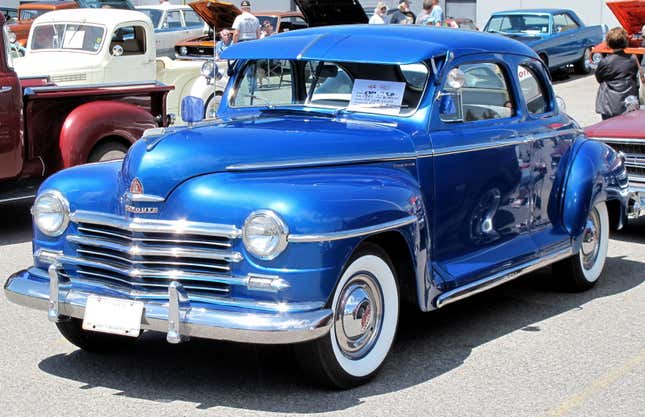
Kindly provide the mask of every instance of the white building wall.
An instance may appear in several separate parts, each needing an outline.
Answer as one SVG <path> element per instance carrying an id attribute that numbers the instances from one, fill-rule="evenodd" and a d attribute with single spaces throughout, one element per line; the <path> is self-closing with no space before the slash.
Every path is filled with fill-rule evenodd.
<path id="1" fill-rule="evenodd" d="M 286 11 L 291 10 L 291 0 L 250 0 L 251 2 L 252 9 L 258 11 Z M 160 0 L 132 0 L 134 5 L 145 5 L 158 4 Z M 195 0 L 169 0 L 173 4 L 186 4 Z M 239 7 L 240 1 L 242 0 L 227 0 Z"/>
<path id="2" fill-rule="evenodd" d="M 610 28 L 615 27 L 620 25 L 613 14 L 605 4 L 605 0 L 518 0 L 477 0 L 477 24 L 482 30 L 490 16 L 494 12 L 512 9 L 543 8 L 564 8 L 573 10 L 578 14 L 585 24 L 590 25 L 606 24 Z"/>

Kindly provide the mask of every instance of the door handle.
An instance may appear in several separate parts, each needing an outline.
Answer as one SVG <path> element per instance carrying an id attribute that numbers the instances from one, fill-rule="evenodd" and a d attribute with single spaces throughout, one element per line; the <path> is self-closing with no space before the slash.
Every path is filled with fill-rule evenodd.
<path id="1" fill-rule="evenodd" d="M 0 94 L 5 93 L 12 91 L 12 86 L 2 86 L 0 89 Z"/>

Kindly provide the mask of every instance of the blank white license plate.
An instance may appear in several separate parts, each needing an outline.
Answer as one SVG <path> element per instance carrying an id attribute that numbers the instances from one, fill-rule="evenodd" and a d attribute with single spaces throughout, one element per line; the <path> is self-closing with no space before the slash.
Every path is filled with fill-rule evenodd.
<path id="1" fill-rule="evenodd" d="M 139 336 L 143 311 L 143 302 L 91 295 L 87 299 L 82 328 L 87 330 L 135 337 Z"/>

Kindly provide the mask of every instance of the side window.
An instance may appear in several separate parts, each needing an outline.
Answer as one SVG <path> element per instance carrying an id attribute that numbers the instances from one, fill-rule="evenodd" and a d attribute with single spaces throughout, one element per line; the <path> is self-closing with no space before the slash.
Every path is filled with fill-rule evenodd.
<path id="1" fill-rule="evenodd" d="M 203 22 L 197 13 L 191 10 L 185 10 L 184 13 L 185 25 L 188 27 L 196 27 L 194 26 L 201 27 L 203 24 Z"/>
<path id="2" fill-rule="evenodd" d="M 166 17 L 166 21 L 163 27 L 165 29 L 177 29 L 182 27 L 181 20 L 180 11 L 178 10 L 174 10 L 176 11 L 168 11 Z"/>
<path id="3" fill-rule="evenodd" d="M 567 30 L 571 30 L 578 29 L 579 27 L 577 23 L 567 14 L 565 14 L 565 20 L 567 24 Z"/>
<path id="4" fill-rule="evenodd" d="M 549 111 L 548 101 L 548 95 L 542 83 L 530 67 L 520 65 L 518 68 L 518 76 L 521 88 L 521 92 L 527 104 L 527 109 L 530 114 L 536 115 L 545 113 Z"/>
<path id="5" fill-rule="evenodd" d="M 497 63 L 477 63 L 464 65 L 450 71 L 446 82 L 439 97 L 439 109 L 441 119 L 445 122 L 468 122 L 484 120 L 507 118 L 515 115 L 515 109 L 503 70 Z"/>
<path id="6" fill-rule="evenodd" d="M 565 32 L 569 30 L 577 28 L 577 25 L 565 14 L 555 14 L 553 20 L 554 18 L 554 32 L 557 33 Z M 570 25 L 573 24 L 573 26 Z"/>
<path id="7" fill-rule="evenodd" d="M 141 26 L 128 26 L 124 27 L 121 27 L 115 30 L 111 40 L 110 49 L 114 55 L 122 55 L 126 56 L 131 55 L 138 55 L 145 54 L 146 50 L 145 28 Z M 119 54 L 114 54 L 115 47 L 122 52 Z"/>

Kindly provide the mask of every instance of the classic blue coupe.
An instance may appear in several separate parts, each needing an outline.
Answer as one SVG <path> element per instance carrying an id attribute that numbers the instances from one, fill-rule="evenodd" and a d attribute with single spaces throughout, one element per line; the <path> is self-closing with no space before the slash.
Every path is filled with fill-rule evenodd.
<path id="1" fill-rule="evenodd" d="M 298 357 L 311 375 L 326 384 L 344 389 L 368 381 L 383 364 L 394 341 L 401 303 L 411 303 L 423 311 L 432 311 L 551 264 L 560 283 L 575 291 L 590 289 L 600 279 L 606 258 L 610 228 L 625 223 L 628 183 L 622 156 L 600 142 L 586 139 L 576 123 L 560 110 L 544 64 L 533 50 L 518 42 L 490 34 L 422 27 L 357 25 L 298 30 L 227 48 L 231 77 L 216 119 L 202 121 L 203 103 L 186 97 L 183 117 L 190 126 L 150 130 L 131 148 L 124 160 L 76 167 L 51 176 L 41 187 L 34 205 L 34 265 L 9 277 L 4 293 L 14 303 L 45 310 L 67 340 L 88 351 L 116 349 L 147 331 L 165 332 L 171 344 L 193 337 L 263 344 L 294 344 Z"/>
<path id="2" fill-rule="evenodd" d="M 603 30 L 601 26 L 586 26 L 574 11 L 567 9 L 522 9 L 493 13 L 484 29 L 485 32 L 500 34 L 525 43 L 537 52 L 540 57 L 551 70 L 557 70 L 569 65 L 573 65 L 577 73 L 586 74 L 592 70 L 591 49 L 603 40 Z"/>

